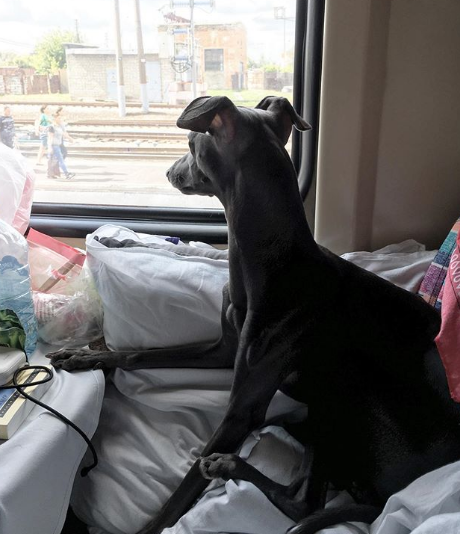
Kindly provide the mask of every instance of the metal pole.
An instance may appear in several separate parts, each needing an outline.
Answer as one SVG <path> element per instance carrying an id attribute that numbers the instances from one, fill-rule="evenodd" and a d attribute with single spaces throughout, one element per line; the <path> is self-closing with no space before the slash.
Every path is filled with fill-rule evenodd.
<path id="1" fill-rule="evenodd" d="M 284 15 L 283 20 L 283 67 L 286 67 L 286 18 Z"/>
<path id="2" fill-rule="evenodd" d="M 75 26 L 76 42 L 79 43 L 81 42 L 80 38 L 79 29 L 78 19 L 75 19 Z"/>
<path id="3" fill-rule="evenodd" d="M 191 40 L 191 69 L 192 85 L 192 89 L 193 99 L 197 98 L 196 77 L 196 73 L 195 50 L 195 42 L 194 19 L 194 0 L 190 0 L 190 11 L 191 15 L 190 18 Z"/>
<path id="4" fill-rule="evenodd" d="M 114 0 L 115 29 L 116 41 L 116 60 L 117 76 L 118 102 L 119 116 L 123 118 L 126 114 L 125 93 L 123 70 L 123 58 L 121 42 L 120 17 L 119 6 L 119 0 Z"/>
<path id="5" fill-rule="evenodd" d="M 140 94 L 142 109 L 143 113 L 149 113 L 149 105 L 146 70 L 146 62 L 144 54 L 142 31 L 139 0 L 134 0 L 135 8 L 136 36 L 137 35 L 138 60 L 139 66 Z"/>

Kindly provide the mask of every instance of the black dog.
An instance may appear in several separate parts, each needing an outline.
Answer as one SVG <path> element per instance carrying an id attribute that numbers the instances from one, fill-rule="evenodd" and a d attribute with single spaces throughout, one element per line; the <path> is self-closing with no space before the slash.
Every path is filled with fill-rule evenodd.
<path id="1" fill-rule="evenodd" d="M 185 347 L 134 352 L 63 351 L 52 355 L 53 365 L 69 370 L 96 367 L 132 369 L 150 367 L 234 367 L 234 379 L 227 413 L 199 459 L 158 515 L 140 534 L 154 534 L 173 524 L 190 508 L 208 483 L 206 479 L 216 476 L 245 478 L 257 484 L 275 504 L 300 524 L 293 530 L 305 534 L 345 520 L 373 521 L 388 497 L 424 473 L 460 458 L 459 413 L 448 392 L 445 375 L 433 341 L 441 325 L 438 313 L 419 298 L 341 259 L 315 243 L 307 223 L 294 169 L 284 146 L 290 135 L 293 123 L 300 131 L 310 128 L 284 98 L 266 97 L 255 109 L 237 108 L 227 97 L 202 97 L 192 102 L 177 121 L 179 127 L 193 130 L 189 135 L 190 152 L 174 164 L 167 174 L 171 184 L 186 194 L 216 195 L 224 206 L 228 223 L 230 275 L 222 312 L 222 337 L 218 342 Z M 250 431 L 263 423 L 268 404 L 278 388 L 309 405 L 308 430 L 316 461 L 308 467 L 311 478 L 310 489 L 303 493 L 307 501 L 301 502 L 292 498 L 298 487 L 285 488 L 273 483 L 232 455 Z M 319 503 L 319 489 L 325 480 L 347 490 L 362 504 L 337 511 L 322 510 L 310 516 Z"/>

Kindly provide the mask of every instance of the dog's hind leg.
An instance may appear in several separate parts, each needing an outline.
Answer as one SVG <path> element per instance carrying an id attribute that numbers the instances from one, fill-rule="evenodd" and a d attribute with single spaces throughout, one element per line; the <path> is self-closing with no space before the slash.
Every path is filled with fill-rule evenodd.
<path id="1" fill-rule="evenodd" d="M 305 451 L 302 463 L 298 470 L 299 475 L 290 485 L 283 485 L 270 479 L 254 467 L 235 454 L 223 454 L 215 453 L 201 460 L 200 469 L 204 478 L 211 480 L 217 478 L 221 478 L 225 480 L 236 479 L 248 481 L 255 485 L 273 504 L 287 516 L 295 521 L 299 521 L 323 506 L 324 502 L 321 497 L 325 497 L 327 483 L 320 479 L 314 479 L 318 474 L 314 466 L 314 457 L 313 448 L 311 444 L 305 446 Z"/>
<path id="2" fill-rule="evenodd" d="M 375 506 L 363 504 L 352 504 L 335 508 L 329 508 L 318 511 L 302 520 L 295 526 L 288 530 L 288 534 L 314 534 L 323 529 L 346 522 L 361 522 L 371 524 L 380 514 L 382 509 Z"/>

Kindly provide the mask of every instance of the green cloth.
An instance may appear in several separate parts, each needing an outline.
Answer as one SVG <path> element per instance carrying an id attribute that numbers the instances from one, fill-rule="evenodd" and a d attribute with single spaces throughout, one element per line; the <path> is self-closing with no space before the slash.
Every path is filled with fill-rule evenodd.
<path id="1" fill-rule="evenodd" d="M 22 350 L 25 350 L 26 334 L 15 312 L 9 309 L 0 310 L 0 345 Z"/>

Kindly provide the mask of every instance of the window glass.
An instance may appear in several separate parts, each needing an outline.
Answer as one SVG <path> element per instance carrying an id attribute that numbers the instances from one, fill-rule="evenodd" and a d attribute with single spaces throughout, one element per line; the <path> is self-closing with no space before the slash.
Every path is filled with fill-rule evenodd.
<path id="1" fill-rule="evenodd" d="M 204 68 L 205 72 L 208 71 L 219 71 L 224 72 L 224 49 L 204 49 L 204 55 L 205 63 Z"/>
<path id="2" fill-rule="evenodd" d="M 76 3 L 57 0 L 17 0 L 0 3 L 0 116 L 10 115 L 14 120 L 16 145 L 36 171 L 35 202 L 41 202 L 131 206 L 158 206 L 213 208 L 222 207 L 216 198 L 182 195 L 168 184 L 165 173 L 171 164 L 187 151 L 187 132 L 176 127 L 175 122 L 183 109 L 194 97 L 205 95 L 228 95 L 237 105 L 254 106 L 266 95 L 283 95 L 292 101 L 295 0 L 80 0 Z"/>

